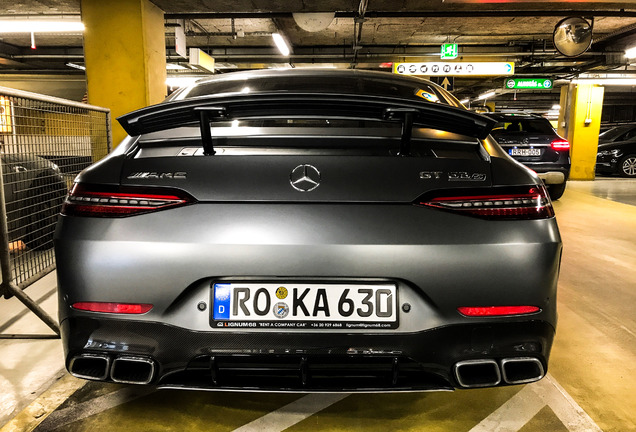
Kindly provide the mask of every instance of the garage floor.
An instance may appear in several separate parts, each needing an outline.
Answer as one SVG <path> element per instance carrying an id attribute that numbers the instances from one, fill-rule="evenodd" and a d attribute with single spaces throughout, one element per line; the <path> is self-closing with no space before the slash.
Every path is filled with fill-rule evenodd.
<path id="1" fill-rule="evenodd" d="M 554 203 L 564 243 L 564 250 L 559 287 L 559 323 L 548 376 L 539 382 L 524 386 L 452 392 L 397 394 L 272 394 L 169 391 L 81 381 L 64 374 L 60 340 L 0 340 L 0 424 L 8 422 L 0 431 L 112 431 L 127 430 L 162 431 L 172 430 L 255 431 L 376 430 L 425 431 L 636 431 L 636 395 L 634 388 L 636 373 L 636 196 L 636 180 L 600 179 L 593 182 L 572 182 L 561 200 Z M 27 332 L 46 333 L 47 329 L 15 300 L 0 300 L 0 334 Z M 55 277 L 51 274 L 27 291 L 47 309 L 55 314 Z"/>

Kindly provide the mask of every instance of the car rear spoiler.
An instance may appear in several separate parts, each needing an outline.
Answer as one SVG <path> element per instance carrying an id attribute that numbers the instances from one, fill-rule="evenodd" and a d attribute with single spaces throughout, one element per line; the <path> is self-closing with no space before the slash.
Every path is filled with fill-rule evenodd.
<path id="1" fill-rule="evenodd" d="M 481 139 L 486 138 L 497 121 L 464 109 L 436 103 L 412 101 L 403 99 L 379 96 L 277 92 L 225 97 L 212 96 L 174 101 L 151 106 L 124 115 L 117 118 L 126 132 L 132 136 L 169 129 L 194 123 L 200 123 L 201 135 L 205 154 L 214 154 L 213 141 L 210 129 L 211 122 L 253 119 L 298 118 L 376 120 L 400 122 L 402 126 L 401 155 L 408 155 L 411 135 L 413 126 L 432 128 Z"/>

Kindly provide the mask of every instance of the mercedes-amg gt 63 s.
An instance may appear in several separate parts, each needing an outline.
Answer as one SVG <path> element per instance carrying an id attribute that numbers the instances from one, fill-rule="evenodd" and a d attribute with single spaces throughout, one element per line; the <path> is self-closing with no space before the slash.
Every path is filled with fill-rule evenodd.
<path id="1" fill-rule="evenodd" d="M 129 135 L 109 157 L 81 172 L 65 202 L 55 235 L 61 323 L 67 368 L 75 377 L 122 383 L 148 384 L 164 388 L 282 391 L 412 391 L 497 386 L 532 382 L 545 376 L 556 323 L 556 291 L 562 245 L 551 202 L 541 179 L 502 150 L 488 134 L 496 121 L 466 110 L 452 95 L 429 81 L 379 72 L 351 71 L 274 70 L 221 75 L 175 92 L 165 102 L 124 115 L 118 119 Z"/>

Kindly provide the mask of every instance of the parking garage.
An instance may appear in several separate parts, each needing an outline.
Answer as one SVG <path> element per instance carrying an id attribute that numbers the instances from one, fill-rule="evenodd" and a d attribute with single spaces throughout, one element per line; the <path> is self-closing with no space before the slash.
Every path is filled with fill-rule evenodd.
<path id="1" fill-rule="evenodd" d="M 627 171 L 598 172 L 596 164 L 604 131 L 636 123 L 634 92 L 636 77 L 630 48 L 636 47 L 636 9 L 631 2 L 465 1 L 427 1 L 399 4 L 370 0 L 308 4 L 301 2 L 213 2 L 120 0 L 112 2 L 66 1 L 6 3 L 0 10 L 0 138 L 2 145 L 4 227 L 0 247 L 2 269 L 0 394 L 0 431 L 169 430 L 281 430 L 602 431 L 636 431 L 636 399 L 633 394 L 636 322 L 633 314 L 636 252 L 636 180 Z M 57 277 L 53 235 L 59 210 L 78 173 L 116 149 L 127 134 L 115 118 L 161 101 L 174 91 L 199 79 L 245 70 L 306 68 L 371 70 L 432 80 L 455 96 L 467 109 L 486 114 L 534 115 L 550 123 L 556 134 L 569 143 L 570 170 L 564 194 L 552 202 L 563 243 L 557 298 L 558 325 L 546 375 L 538 382 L 500 387 L 428 392 L 315 392 L 190 391 L 81 379 L 69 374 L 59 335 Z M 560 45 L 558 29 L 568 23 L 580 33 Z M 619 168 L 630 160 L 615 152 Z M 70 26 L 45 31 L 50 23 Z"/>

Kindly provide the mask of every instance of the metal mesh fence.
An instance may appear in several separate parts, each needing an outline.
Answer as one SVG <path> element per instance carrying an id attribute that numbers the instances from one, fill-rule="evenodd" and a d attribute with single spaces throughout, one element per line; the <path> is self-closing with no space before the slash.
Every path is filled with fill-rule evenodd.
<path id="1" fill-rule="evenodd" d="M 8 250 L 11 273 L 10 280 L 22 289 L 54 269 L 53 236 L 60 208 L 75 176 L 83 169 L 105 156 L 110 150 L 110 117 L 109 110 L 80 103 L 0 87 L 0 137 L 2 173 L 0 181 L 5 197 L 5 207 L 8 230 L 8 247 L 0 250 Z"/>

